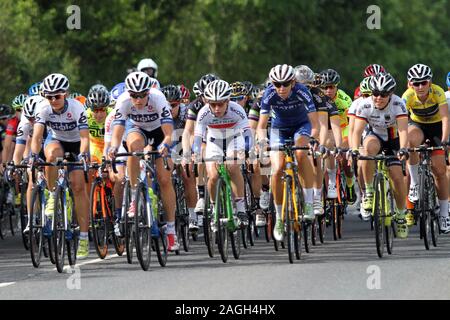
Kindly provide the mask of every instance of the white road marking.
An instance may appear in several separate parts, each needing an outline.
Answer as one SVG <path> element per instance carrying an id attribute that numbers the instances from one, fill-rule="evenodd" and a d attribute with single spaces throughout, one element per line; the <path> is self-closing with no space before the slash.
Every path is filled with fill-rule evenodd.
<path id="1" fill-rule="evenodd" d="M 0 288 L 9 286 L 14 284 L 17 282 L 7 282 L 3 283 L 0 283 Z"/>
<path id="2" fill-rule="evenodd" d="M 85 265 L 97 263 L 103 261 L 109 260 L 113 258 L 119 257 L 118 253 L 113 255 L 109 255 L 105 257 L 105 259 L 98 258 L 96 259 L 90 260 L 83 262 L 79 263 L 77 262 L 75 266 L 78 267 Z M 71 267 L 67 265 L 67 266 L 64 267 L 64 271 L 71 268 Z M 56 271 L 57 269 L 58 268 L 54 268 L 53 271 Z"/>

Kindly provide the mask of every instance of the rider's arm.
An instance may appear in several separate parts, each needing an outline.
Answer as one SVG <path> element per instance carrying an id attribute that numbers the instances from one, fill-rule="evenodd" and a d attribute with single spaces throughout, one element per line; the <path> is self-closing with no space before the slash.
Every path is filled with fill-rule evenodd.
<path id="1" fill-rule="evenodd" d="M 89 130 L 87 129 L 84 129 L 80 130 L 80 153 L 89 153 Z"/>
<path id="2" fill-rule="evenodd" d="M 270 115 L 268 114 L 261 114 L 259 120 L 257 128 L 257 137 L 259 141 L 266 139 L 267 139 L 267 131 L 266 133 L 268 121 Z"/>
<path id="3" fill-rule="evenodd" d="M 335 141 L 335 146 L 339 148 L 340 147 L 342 146 L 342 136 L 340 124 L 340 119 L 339 115 L 335 115 L 335 116 L 330 117 L 330 122 L 334 139 Z"/>
<path id="4" fill-rule="evenodd" d="M 6 163 L 10 161 L 11 161 L 13 155 L 14 145 L 15 145 L 14 140 L 15 137 L 12 135 L 8 135 L 8 133 L 5 137 L 4 142 L 4 146 L 2 156 L 2 162 Z"/>
<path id="5" fill-rule="evenodd" d="M 406 116 L 402 117 L 398 117 L 397 119 L 397 123 L 399 136 L 400 148 L 407 148 L 408 146 L 408 117 Z"/>
<path id="6" fill-rule="evenodd" d="M 45 128 L 45 125 L 41 124 L 43 123 L 35 123 L 33 129 L 33 133 L 31 145 L 31 153 L 37 154 L 40 152 L 42 145 L 42 141 Z"/>
<path id="7" fill-rule="evenodd" d="M 448 107 L 447 103 L 440 105 L 439 110 L 442 120 L 442 137 L 441 141 L 447 141 L 449 138 L 450 131 L 449 124 L 449 114 Z"/>
<path id="8" fill-rule="evenodd" d="M 186 122 L 183 132 L 182 137 L 182 143 L 183 153 L 188 154 L 190 154 L 191 148 L 191 139 L 194 133 L 195 123 L 197 123 L 193 120 L 189 119 Z"/>
<path id="9" fill-rule="evenodd" d="M 162 144 L 167 144 L 169 147 L 172 143 L 173 125 L 173 119 L 171 113 L 168 108 L 169 107 L 165 106 L 161 108 L 160 114 L 161 128 L 163 132 L 164 136 L 164 138 L 162 142 Z"/>
<path id="10" fill-rule="evenodd" d="M 359 148 L 359 142 L 361 139 L 361 137 L 367 123 L 365 119 L 360 118 L 356 117 L 355 119 L 353 135 L 352 140 L 352 145 L 349 147 L 353 150 L 358 150 Z"/>
<path id="11" fill-rule="evenodd" d="M 121 124 L 118 123 L 114 125 L 112 135 L 111 143 L 111 147 L 119 148 L 125 130 L 125 126 Z"/>
<path id="12" fill-rule="evenodd" d="M 26 148 L 26 145 L 24 144 L 17 144 L 14 151 L 13 160 L 14 164 L 16 165 L 20 164 L 20 163 L 23 158 L 24 153 Z"/>
<path id="13" fill-rule="evenodd" d="M 311 130 L 311 137 L 317 139 L 319 138 L 319 126 L 318 113 L 316 112 L 309 112 L 308 115 L 309 120 L 311 124 L 312 129 Z"/>
<path id="14" fill-rule="evenodd" d="M 320 112 L 318 113 L 319 129 L 319 143 L 323 145 L 325 142 L 327 138 L 328 134 L 328 112 Z"/>

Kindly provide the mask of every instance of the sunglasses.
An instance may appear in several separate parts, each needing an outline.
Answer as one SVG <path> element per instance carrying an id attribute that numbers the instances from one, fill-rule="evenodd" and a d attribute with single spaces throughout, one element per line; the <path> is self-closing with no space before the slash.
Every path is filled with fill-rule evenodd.
<path id="1" fill-rule="evenodd" d="M 52 100 L 50 101 L 57 100 L 58 100 L 64 97 L 66 95 L 64 94 L 57 94 L 55 95 L 45 95 L 45 98 L 48 100 Z"/>
<path id="2" fill-rule="evenodd" d="M 143 91 L 145 92 L 137 93 L 133 92 L 129 92 L 130 97 L 134 99 L 141 99 L 145 98 L 148 94 L 148 91 Z"/>
<path id="3" fill-rule="evenodd" d="M 361 96 L 364 98 L 370 97 L 372 95 L 370 94 L 362 94 Z"/>
<path id="4" fill-rule="evenodd" d="M 94 113 L 105 112 L 106 112 L 107 108 L 103 107 L 105 108 L 94 108 L 93 111 Z"/>
<path id="5" fill-rule="evenodd" d="M 22 112 L 22 109 L 20 108 L 15 109 L 16 112 Z"/>
<path id="6" fill-rule="evenodd" d="M 416 87 L 422 86 L 426 86 L 428 84 L 428 80 L 424 80 L 424 81 L 417 82 L 413 82 L 412 85 Z"/>
<path id="7" fill-rule="evenodd" d="M 220 102 L 209 102 L 209 105 L 214 108 L 215 107 L 221 107 L 225 105 L 226 103 L 226 101 L 222 101 Z"/>
<path id="8" fill-rule="evenodd" d="M 321 86 L 322 89 L 325 90 L 337 88 L 336 87 L 335 85 L 328 85 L 326 86 Z"/>
<path id="9" fill-rule="evenodd" d="M 277 88 L 279 88 L 283 86 L 284 87 L 288 87 L 290 86 L 292 82 L 291 81 L 287 81 L 285 82 L 273 82 L 273 85 Z"/>
<path id="10" fill-rule="evenodd" d="M 242 96 L 237 96 L 239 97 L 231 97 L 231 99 L 229 100 L 234 101 L 240 101 L 244 99 L 246 97 Z"/>
<path id="11" fill-rule="evenodd" d="M 389 96 L 392 93 L 390 92 L 384 92 L 376 91 L 372 91 L 372 95 L 375 97 L 376 97 L 380 96 L 384 98 Z"/>

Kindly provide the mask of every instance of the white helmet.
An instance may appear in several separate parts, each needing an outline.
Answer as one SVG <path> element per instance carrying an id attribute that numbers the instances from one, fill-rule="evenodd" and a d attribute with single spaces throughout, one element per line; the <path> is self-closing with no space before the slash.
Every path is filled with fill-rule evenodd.
<path id="1" fill-rule="evenodd" d="M 52 93 L 60 91 L 67 91 L 69 87 L 69 81 L 67 77 L 65 75 L 57 73 L 53 73 L 55 74 L 51 74 L 44 78 L 43 83 L 43 93 Z"/>
<path id="2" fill-rule="evenodd" d="M 369 81 L 369 86 L 372 92 L 373 91 L 386 92 L 390 92 L 394 90 L 396 85 L 396 82 L 392 75 L 388 73 L 380 73 L 375 76 L 372 76 Z"/>
<path id="3" fill-rule="evenodd" d="M 416 81 L 429 80 L 432 78 L 433 74 L 430 67 L 427 66 L 423 64 L 416 64 L 410 68 L 407 75 L 408 81 Z"/>
<path id="4" fill-rule="evenodd" d="M 232 90 L 230 86 L 226 81 L 222 80 L 214 80 L 207 85 L 204 91 L 204 98 L 210 101 L 221 101 L 229 99 L 231 96 L 231 92 Z"/>
<path id="5" fill-rule="evenodd" d="M 36 107 L 40 102 L 44 100 L 42 96 L 38 95 L 34 95 L 36 96 L 31 96 L 27 98 L 24 104 L 23 113 L 25 117 L 30 118 L 34 118 L 35 114 Z"/>
<path id="6" fill-rule="evenodd" d="M 281 65 L 278 65 L 272 68 L 269 74 L 269 77 L 272 82 L 284 82 L 293 80 L 295 77 L 294 70 L 292 66 L 285 64 Z"/>
<path id="7" fill-rule="evenodd" d="M 138 71 L 141 71 L 145 69 L 150 68 L 154 69 L 154 73 L 153 75 L 156 79 L 157 77 L 158 67 L 156 63 L 152 59 L 148 58 L 144 59 L 143 59 L 138 63 L 137 67 Z"/>
<path id="8" fill-rule="evenodd" d="M 142 92 L 150 89 L 151 85 L 151 79 L 149 75 L 143 72 L 132 72 L 126 77 L 125 82 L 125 86 L 127 91 L 140 92 Z"/>
<path id="9" fill-rule="evenodd" d="M 308 66 L 304 65 L 299 65 L 294 68 L 295 77 L 297 82 L 304 84 L 308 84 L 313 83 L 315 79 L 315 75 L 314 73 Z"/>

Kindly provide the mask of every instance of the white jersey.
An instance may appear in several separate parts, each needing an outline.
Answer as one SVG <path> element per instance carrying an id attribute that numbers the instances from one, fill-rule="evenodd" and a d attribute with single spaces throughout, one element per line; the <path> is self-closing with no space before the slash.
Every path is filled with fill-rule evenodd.
<path id="1" fill-rule="evenodd" d="M 113 122 L 115 117 L 116 111 L 116 109 L 114 109 L 108 114 L 105 120 L 105 125 L 104 142 L 106 143 L 110 143 L 112 140 Z"/>
<path id="2" fill-rule="evenodd" d="M 385 141 L 398 138 L 397 119 L 403 117 L 408 118 L 408 113 L 404 101 L 396 95 L 393 94 L 387 106 L 381 110 L 376 108 L 371 97 L 365 98 L 359 106 L 356 112 L 356 118 L 365 120 L 370 127 L 370 132 L 374 133 Z"/>
<path id="3" fill-rule="evenodd" d="M 225 139 L 236 135 L 250 128 L 248 119 L 245 110 L 238 104 L 232 101 L 230 101 L 223 117 L 219 118 L 214 116 L 210 109 L 209 103 L 201 108 L 198 114 L 194 134 L 203 138 L 208 130 L 208 136 L 217 139 Z"/>
<path id="4" fill-rule="evenodd" d="M 25 117 L 23 113 L 22 113 L 20 121 L 18 126 L 16 138 L 16 144 L 21 144 L 26 145 L 26 144 L 28 140 L 32 135 L 33 127 L 33 125 L 27 117 Z"/>
<path id="5" fill-rule="evenodd" d="M 80 142 L 80 130 L 88 130 L 88 124 L 84 106 L 77 100 L 69 98 L 65 101 L 65 105 L 61 113 L 55 113 L 47 99 L 44 100 L 36 106 L 35 125 L 37 124 L 47 126 L 49 134 L 51 134 L 53 139 L 65 142 Z"/>
<path id="6" fill-rule="evenodd" d="M 168 102 L 163 93 L 156 89 L 151 88 L 149 92 L 149 96 L 147 104 L 143 109 L 137 109 L 132 103 L 131 98 L 128 92 L 124 92 L 117 100 L 115 108 L 116 109 L 115 116 L 113 123 L 114 125 L 118 124 L 124 126 L 127 120 L 135 126 L 149 132 L 159 128 L 164 124 L 168 123 L 173 124 L 173 121 Z"/>
<path id="7" fill-rule="evenodd" d="M 357 110 L 359 106 L 365 98 L 364 97 L 360 97 L 356 99 L 352 102 L 352 103 L 348 110 L 347 116 L 355 116 Z"/>

